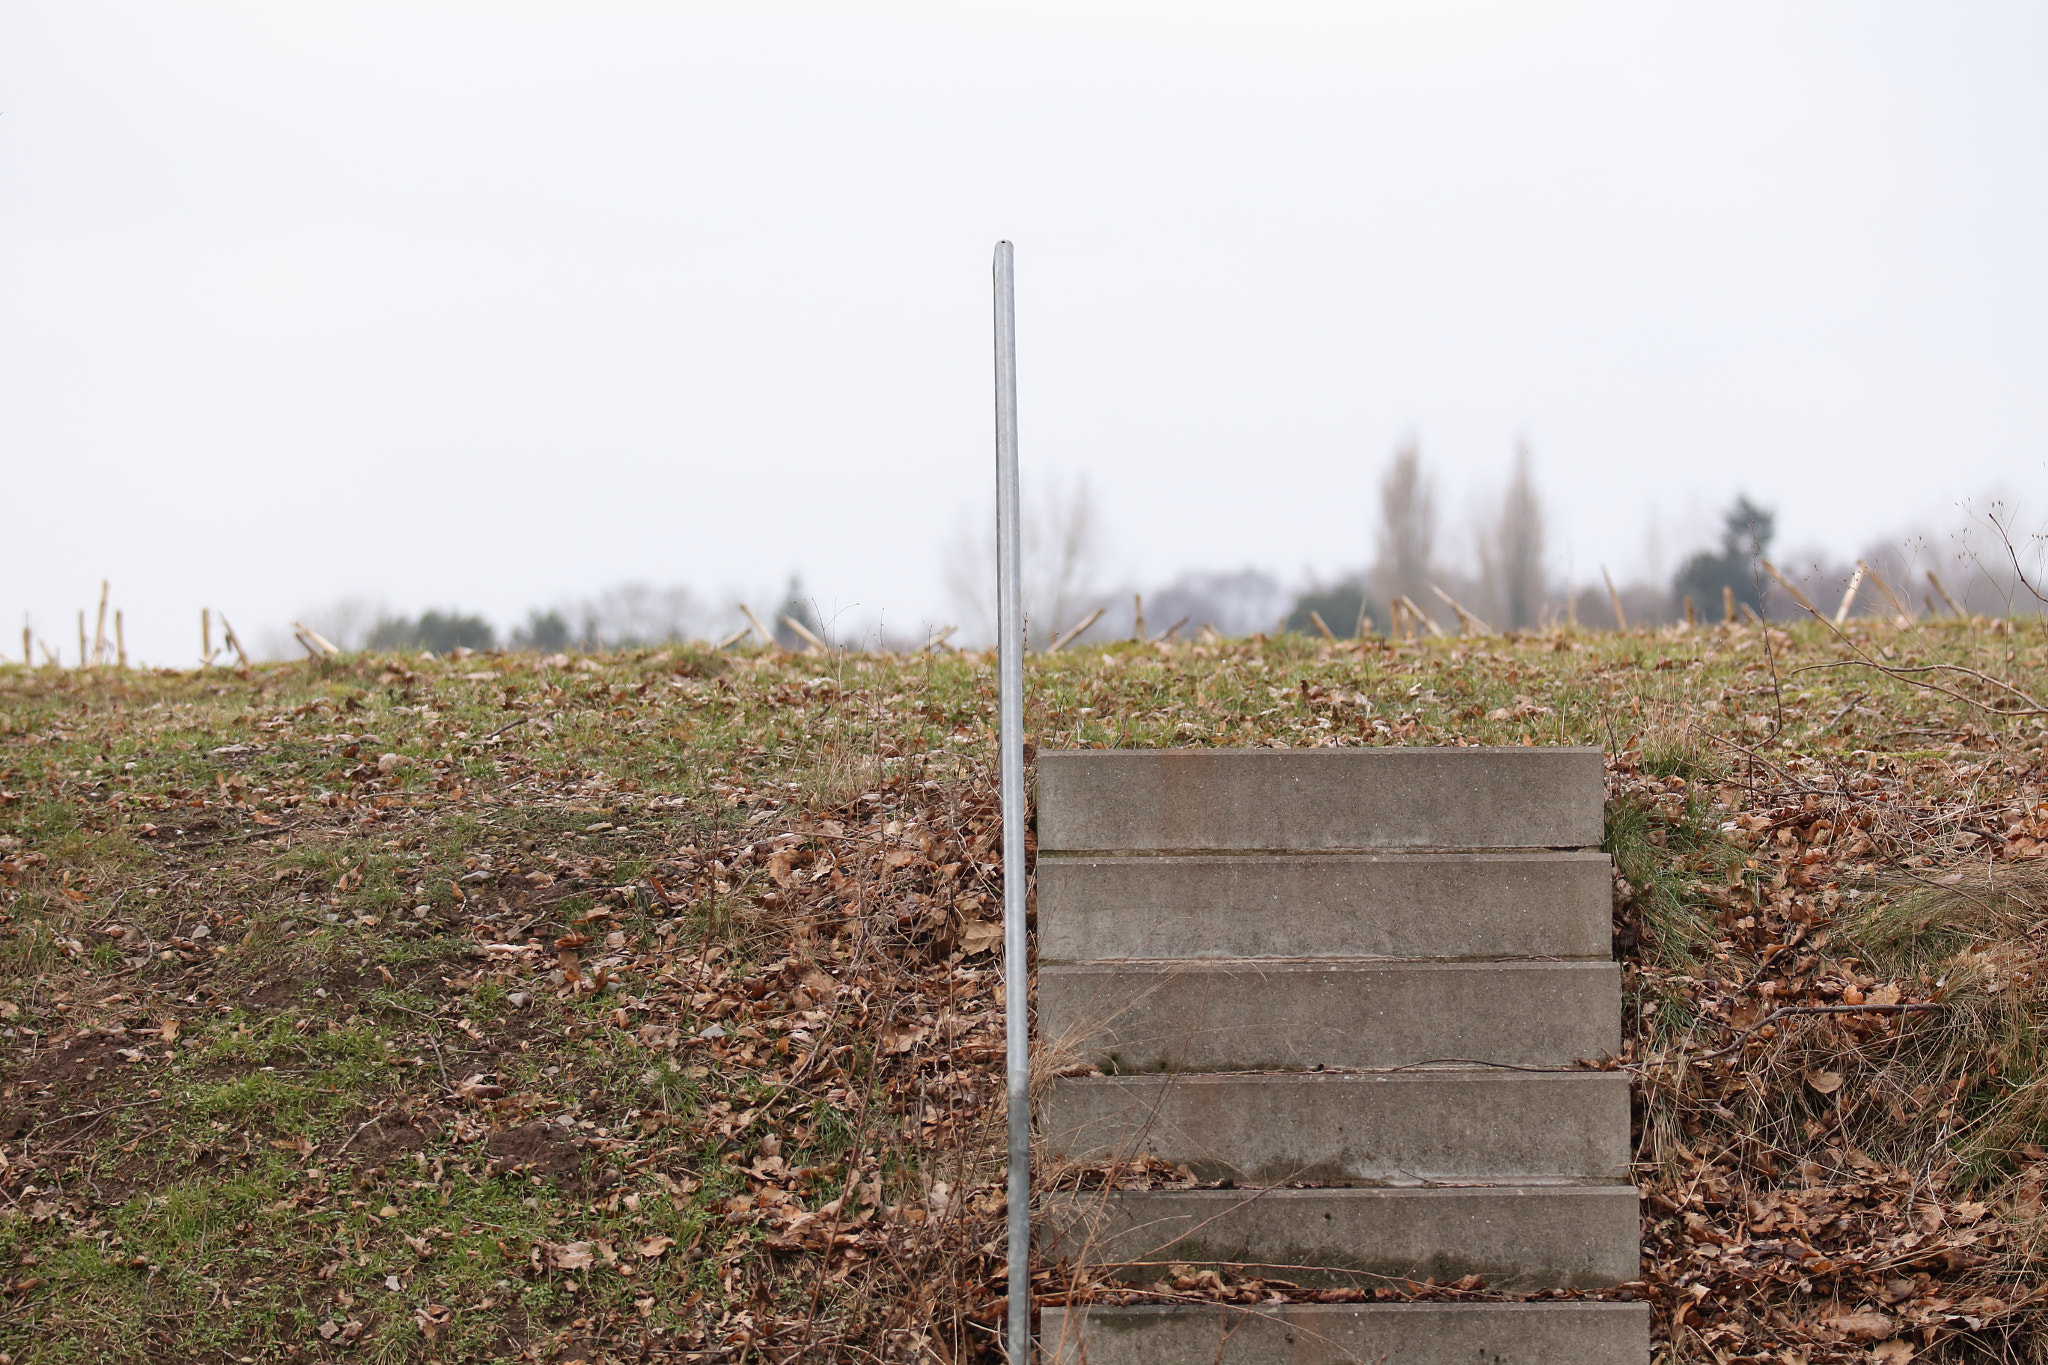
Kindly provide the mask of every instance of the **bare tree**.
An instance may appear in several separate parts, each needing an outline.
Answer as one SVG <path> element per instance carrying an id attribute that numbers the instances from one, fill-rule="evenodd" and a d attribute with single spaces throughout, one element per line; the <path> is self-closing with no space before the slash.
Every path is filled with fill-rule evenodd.
<path id="1" fill-rule="evenodd" d="M 1374 577 L 1383 601 L 1403 595 L 1415 601 L 1426 595 L 1436 533 L 1436 511 L 1433 485 L 1421 468 L 1418 447 L 1411 441 L 1396 453 L 1380 484 L 1381 520 Z"/>
<path id="2" fill-rule="evenodd" d="M 1482 570 L 1492 588 L 1501 625 L 1511 629 L 1527 629 L 1537 625 L 1546 594 L 1542 565 L 1544 531 L 1542 510 L 1533 482 L 1530 453 L 1526 443 L 1518 443 L 1512 475 L 1497 514 L 1489 542 L 1482 546 Z"/>
<path id="3" fill-rule="evenodd" d="M 1107 598 L 1100 586 L 1105 557 L 1101 525 L 1086 475 L 1066 480 L 1053 476 L 1027 483 L 1022 514 L 1023 592 L 1027 640 L 1043 645 Z M 995 635 L 995 517 L 990 509 L 956 534 L 944 553 L 943 578 L 951 604 L 966 635 L 986 641 Z"/>
<path id="4" fill-rule="evenodd" d="M 639 646 L 686 639 L 700 632 L 707 613 L 694 592 L 686 586 L 657 587 L 647 582 L 625 582 L 560 609 L 586 648 Z"/>

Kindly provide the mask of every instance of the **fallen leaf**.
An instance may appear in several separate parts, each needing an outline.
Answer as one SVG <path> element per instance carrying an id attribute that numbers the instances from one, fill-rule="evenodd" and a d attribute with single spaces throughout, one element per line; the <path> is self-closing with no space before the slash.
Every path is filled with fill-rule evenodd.
<path id="1" fill-rule="evenodd" d="M 554 1268 L 571 1271 L 585 1269 L 591 1266 L 595 1259 L 593 1244 L 585 1240 L 566 1244 L 543 1244 L 549 1264 Z"/>
<path id="2" fill-rule="evenodd" d="M 454 1088 L 456 1094 L 462 1099 L 480 1102 L 501 1098 L 505 1092 L 502 1086 L 491 1082 L 489 1073 L 476 1073 L 457 1083 Z"/>
<path id="3" fill-rule="evenodd" d="M 1867 1003 L 1880 1006 L 1889 1006 L 1899 1004 L 1902 993 L 1897 983 L 1887 983 L 1867 995 Z"/>
<path id="4" fill-rule="evenodd" d="M 637 1250 L 642 1257 L 651 1258 L 659 1257 L 675 1244 L 675 1239 L 665 1235 L 655 1235 L 643 1239 L 638 1245 Z"/>
<path id="5" fill-rule="evenodd" d="M 1004 940 L 1005 929 L 1001 923 L 986 921 L 971 921 L 962 926 L 960 937 L 961 952 L 971 956 L 1000 946 Z"/>
<path id="6" fill-rule="evenodd" d="M 1808 1086 L 1818 1093 L 1824 1095 L 1832 1094 L 1839 1090 L 1844 1082 L 1844 1078 L 1839 1072 L 1823 1071 L 1816 1073 L 1808 1073 L 1805 1078 Z"/>
<path id="7" fill-rule="evenodd" d="M 1896 1329 L 1896 1322 L 1887 1315 L 1871 1311 L 1861 1311 L 1828 1318 L 1824 1320 L 1826 1326 L 1853 1337 L 1871 1339 L 1890 1337 Z"/>
<path id="8" fill-rule="evenodd" d="M 1901 1340 L 1893 1339 L 1876 1345 L 1872 1353 L 1872 1359 L 1880 1365 L 1907 1365 L 1914 1357 L 1913 1347 Z"/>
<path id="9" fill-rule="evenodd" d="M 882 1033 L 885 1053 L 896 1054 L 906 1052 L 929 1036 L 930 1029 L 919 1026 L 910 1025 L 906 1026 L 891 1026 Z"/>
<path id="10" fill-rule="evenodd" d="M 446 1306 L 438 1303 L 430 1303 L 414 1311 L 415 1320 L 423 1335 L 430 1341 L 437 1339 L 442 1330 L 452 1322 L 452 1310 Z"/>

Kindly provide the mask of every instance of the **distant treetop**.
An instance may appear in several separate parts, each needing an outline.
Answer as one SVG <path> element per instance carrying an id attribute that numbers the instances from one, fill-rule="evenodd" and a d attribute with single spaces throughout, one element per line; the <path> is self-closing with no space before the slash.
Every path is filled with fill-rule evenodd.
<path id="1" fill-rule="evenodd" d="M 1719 550 L 1698 552 L 1681 566 L 1673 580 L 1673 598 L 1691 597 L 1698 612 L 1711 619 L 1721 611 L 1724 587 L 1732 591 L 1734 600 L 1763 614 L 1759 560 L 1766 555 L 1775 533 L 1775 514 L 1742 494 L 1724 511 Z"/>

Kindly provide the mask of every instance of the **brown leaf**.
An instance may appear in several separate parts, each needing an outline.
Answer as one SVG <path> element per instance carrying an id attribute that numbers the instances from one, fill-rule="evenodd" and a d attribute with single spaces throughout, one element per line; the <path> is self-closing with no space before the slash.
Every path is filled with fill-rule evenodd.
<path id="1" fill-rule="evenodd" d="M 502 1086 L 491 1082 L 488 1073 L 476 1073 L 457 1083 L 454 1088 L 456 1094 L 463 1099 L 478 1102 L 486 1101 L 502 1097 L 505 1092 Z"/>
<path id="2" fill-rule="evenodd" d="M 675 1244 L 675 1238 L 664 1235 L 654 1235 L 646 1238 L 638 1243 L 637 1249 L 640 1256 L 651 1259 L 659 1257 Z"/>
<path id="3" fill-rule="evenodd" d="M 1824 1320 L 1827 1327 L 1858 1339 L 1877 1339 L 1890 1337 L 1896 1329 L 1896 1321 L 1885 1314 L 1872 1311 L 1860 1311 L 1828 1318 Z"/>
<path id="4" fill-rule="evenodd" d="M 1840 1073 L 1832 1071 L 1822 1071 L 1817 1073 L 1807 1073 L 1805 1078 L 1808 1086 L 1818 1093 L 1824 1095 L 1833 1094 L 1841 1088 L 1845 1079 Z"/>
<path id="5" fill-rule="evenodd" d="M 963 924 L 959 937 L 961 951 L 970 956 L 994 949 L 1004 943 L 1005 927 L 998 922 L 976 920 Z"/>
<path id="6" fill-rule="evenodd" d="M 913 1025 L 891 1025 L 882 1035 L 885 1053 L 900 1054 L 908 1051 L 929 1036 L 930 1029 Z"/>
<path id="7" fill-rule="evenodd" d="M 594 1245 L 586 1240 L 564 1244 L 540 1243 L 539 1247 L 544 1252 L 548 1264 L 553 1268 L 572 1271 L 586 1269 L 594 1263 L 595 1255 Z"/>

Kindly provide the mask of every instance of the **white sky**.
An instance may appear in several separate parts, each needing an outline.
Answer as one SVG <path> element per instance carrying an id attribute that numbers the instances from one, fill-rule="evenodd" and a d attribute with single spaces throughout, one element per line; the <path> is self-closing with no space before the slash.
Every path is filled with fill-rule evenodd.
<path id="1" fill-rule="evenodd" d="M 1849 552 L 1877 533 L 1952 521 L 1958 499 L 2039 489 L 2048 470 L 2048 11 L 2037 5 L 1848 3 L 912 5 L 110 4 L 1 2 L 0 35 L 0 600 L 73 656 L 73 614 L 111 576 L 135 654 L 187 662 L 201 604 L 227 609 L 248 636 L 349 593 L 497 617 L 632 578 L 759 594 L 797 570 L 824 605 L 905 628 L 948 616 L 938 565 L 956 519 L 985 505 L 991 462 L 988 255 L 998 236 L 1017 241 L 1025 473 L 1090 471 L 1121 568 L 1150 583 L 1195 566 L 1335 571 L 1369 558 L 1372 484 L 1397 441 L 1416 434 L 1458 521 L 1528 437 L 1552 512 L 1556 569 L 1668 567 L 1739 487 L 1780 509 L 1784 540 Z"/>

